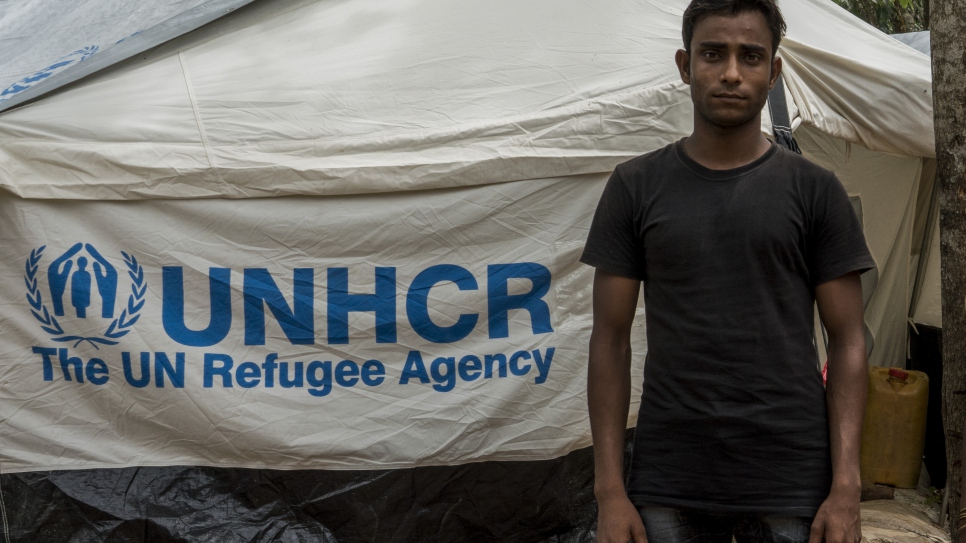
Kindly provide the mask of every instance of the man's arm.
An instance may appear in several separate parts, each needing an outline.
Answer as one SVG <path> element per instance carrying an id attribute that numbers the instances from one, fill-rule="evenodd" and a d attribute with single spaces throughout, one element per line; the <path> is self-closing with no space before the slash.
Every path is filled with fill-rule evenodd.
<path id="1" fill-rule="evenodd" d="M 590 342 L 588 376 L 588 404 L 593 441 L 595 465 L 595 494 L 599 505 L 597 543 L 646 543 L 643 524 L 637 511 L 626 495 L 622 472 L 624 444 L 630 397 L 630 373 L 631 359 L 630 332 L 639 296 L 640 280 L 613 275 L 597 270 L 594 277 L 593 294 L 593 329 Z"/>
<path id="2" fill-rule="evenodd" d="M 861 488 L 859 465 L 859 454 L 863 419 L 867 395 L 868 366 L 866 360 L 861 280 L 855 272 L 816 286 L 816 296 L 819 312 L 828 333 L 828 365 L 826 393 L 828 412 L 833 479 L 831 492 L 814 519 L 809 543 L 821 543 L 823 538 L 828 543 L 858 543 L 861 538 L 859 507 Z"/>

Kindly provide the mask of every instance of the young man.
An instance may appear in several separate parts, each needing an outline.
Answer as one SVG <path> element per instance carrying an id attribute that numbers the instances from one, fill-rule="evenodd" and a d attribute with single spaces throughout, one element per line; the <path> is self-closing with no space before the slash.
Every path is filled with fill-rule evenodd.
<path id="1" fill-rule="evenodd" d="M 867 379 L 860 272 L 874 266 L 848 195 L 833 174 L 770 142 L 760 132 L 760 113 L 783 65 L 775 55 L 785 24 L 774 0 L 693 0 L 684 15 L 684 48 L 675 55 L 681 78 L 690 87 L 694 109 L 694 133 L 680 141 L 617 166 L 607 185 L 594 218 L 582 261 L 596 267 L 588 381 L 588 398 L 595 453 L 599 543 L 680 543 L 768 541 L 858 543 L 861 537 L 859 521 L 859 446 Z M 643 282 L 648 345 L 643 394 L 627 488 L 622 477 L 622 454 L 630 388 L 630 329 Z M 823 387 L 813 340 L 813 305 L 816 301 L 829 335 L 827 391 Z"/>

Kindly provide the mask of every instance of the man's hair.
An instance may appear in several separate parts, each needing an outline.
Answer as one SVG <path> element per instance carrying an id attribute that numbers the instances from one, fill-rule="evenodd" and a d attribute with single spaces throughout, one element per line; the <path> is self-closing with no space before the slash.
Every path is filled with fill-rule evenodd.
<path id="1" fill-rule="evenodd" d="M 775 0 L 693 0 L 684 12 L 682 32 L 685 50 L 690 54 L 694 28 L 699 19 L 708 15 L 716 15 L 735 16 L 746 11 L 757 11 L 763 14 L 772 35 L 772 56 L 776 55 L 778 46 L 786 30 L 786 24 L 779 8 Z"/>

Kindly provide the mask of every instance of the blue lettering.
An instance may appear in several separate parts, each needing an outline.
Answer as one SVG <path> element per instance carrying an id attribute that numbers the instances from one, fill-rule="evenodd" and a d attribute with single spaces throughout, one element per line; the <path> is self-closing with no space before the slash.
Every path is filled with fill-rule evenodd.
<path id="1" fill-rule="evenodd" d="M 474 330 L 479 318 L 479 314 L 461 314 L 455 324 L 447 327 L 439 326 L 433 323 L 429 315 L 427 303 L 430 290 L 436 284 L 445 281 L 452 281 L 461 291 L 478 289 L 477 281 L 470 272 L 459 266 L 447 264 L 433 265 L 419 273 L 412 282 L 408 291 L 406 305 L 409 320 L 413 328 L 422 338 L 435 343 L 449 343 L 458 341 L 468 336 Z"/>
<path id="2" fill-rule="evenodd" d="M 235 378 L 239 386 L 243 388 L 252 388 L 258 385 L 261 379 L 261 371 L 258 365 L 253 362 L 246 361 L 239 365 L 236 370 Z"/>
<path id="3" fill-rule="evenodd" d="M 361 380 L 368 386 L 378 386 L 385 380 L 385 366 L 378 360 L 369 360 L 363 364 L 361 372 Z"/>
<path id="4" fill-rule="evenodd" d="M 201 330 L 192 330 L 187 327 L 185 319 L 183 268 L 166 266 L 162 268 L 162 321 L 165 332 L 175 341 L 184 345 L 196 347 L 206 347 L 216 344 L 226 337 L 231 326 L 230 268 L 209 268 L 210 319 L 207 327 Z"/>
<path id="5" fill-rule="evenodd" d="M 312 395 L 318 397 L 323 397 L 329 394 L 332 388 L 331 367 L 332 365 L 330 361 L 321 362 L 319 361 L 314 361 L 308 365 L 306 378 L 310 387 L 317 387 L 307 391 Z M 317 378 L 316 371 L 320 369 L 323 371 L 323 378 Z"/>
<path id="6" fill-rule="evenodd" d="M 290 310 L 283 296 L 266 268 L 245 268 L 243 289 L 244 295 L 245 345 L 265 345 L 265 319 L 263 301 L 267 306 L 292 345 L 314 344 L 314 270 L 310 268 L 295 268 L 294 273 L 294 308 Z"/>
<path id="7" fill-rule="evenodd" d="M 335 379 L 338 384 L 343 387 L 352 387 L 358 382 L 359 370 L 359 366 L 353 362 L 348 360 L 344 360 L 336 366 L 335 375 Z"/>
<path id="8" fill-rule="evenodd" d="M 36 354 L 41 354 L 43 361 L 43 381 L 53 381 L 53 373 L 51 356 L 57 354 L 57 348 L 51 348 L 33 347 L 32 352 Z"/>
<path id="9" fill-rule="evenodd" d="M 434 380 L 437 384 L 432 385 L 434 389 L 440 392 L 447 392 L 451 390 L 455 387 L 456 377 L 455 359 L 452 357 L 438 357 L 432 363 L 430 369 L 431 374 Z M 441 368 L 446 368 L 445 372 L 440 371 Z"/>
<path id="10" fill-rule="evenodd" d="M 165 352 L 155 352 L 155 386 L 158 388 L 164 388 L 164 375 L 167 375 L 175 388 L 184 388 L 185 353 L 179 351 L 175 355 L 175 365 L 173 367 Z"/>
<path id="11" fill-rule="evenodd" d="M 421 383 L 429 383 L 430 380 L 423 361 L 420 351 L 412 350 L 408 354 L 399 383 L 401 385 L 407 384 L 411 378 L 418 378 Z"/>
<path id="12" fill-rule="evenodd" d="M 511 355 L 509 363 L 510 365 L 510 372 L 514 375 L 519 376 L 526 375 L 529 371 L 532 365 L 527 364 L 523 367 L 519 367 L 518 361 L 522 359 L 528 361 L 531 357 L 530 353 L 526 351 L 519 351 Z"/>
<path id="13" fill-rule="evenodd" d="M 294 377 L 290 380 L 288 376 L 288 362 L 281 362 L 279 366 L 279 383 L 284 388 L 291 388 L 296 387 L 301 388 L 303 385 L 303 377 L 304 373 L 303 368 L 303 362 L 299 361 L 294 362 Z"/>
<path id="14" fill-rule="evenodd" d="M 396 343 L 396 298 L 395 285 L 396 267 L 377 267 L 375 271 L 375 294 L 348 294 L 348 268 L 328 268 L 327 279 L 328 312 L 327 319 L 329 344 L 347 344 L 349 340 L 348 318 L 349 312 L 375 312 L 376 326 L 376 342 L 381 343 Z"/>
<path id="15" fill-rule="evenodd" d="M 464 356 L 459 362 L 458 369 L 460 378 L 466 381 L 472 381 L 479 378 L 483 367 L 483 363 L 477 356 L 471 355 Z"/>
<path id="16" fill-rule="evenodd" d="M 498 264 L 488 265 L 488 319 L 489 335 L 491 339 L 509 337 L 508 322 L 508 314 L 509 310 L 526 309 L 530 316 L 533 334 L 552 332 L 549 305 L 542 299 L 549 291 L 551 280 L 551 273 L 545 266 L 535 263 L 527 263 Z M 528 279 L 533 285 L 528 293 L 509 295 L 508 290 L 508 283 L 511 278 Z"/>
<path id="17" fill-rule="evenodd" d="M 278 357 L 277 353 L 271 353 L 266 356 L 265 362 L 263 362 L 262 367 L 264 375 L 265 388 L 274 388 L 275 380 L 275 370 L 278 365 L 276 361 Z"/>
<path id="18" fill-rule="evenodd" d="M 86 365 L 85 372 L 88 382 L 89 382 L 95 385 L 102 385 L 108 382 L 109 379 L 108 374 L 109 373 L 107 365 L 103 360 L 96 358 L 91 358 Z"/>
<path id="19" fill-rule="evenodd" d="M 499 377 L 507 377 L 507 360 L 505 355 L 501 353 L 490 355 L 485 355 L 484 360 L 485 364 L 484 373 L 484 377 L 488 379 L 493 377 L 493 367 L 494 363 L 498 363 L 498 371 Z"/>
<path id="20" fill-rule="evenodd" d="M 77 382 L 79 383 L 83 383 L 83 361 L 78 357 L 68 357 L 68 350 L 62 347 L 59 351 L 59 358 L 60 364 L 65 381 L 72 381 L 68 366 L 73 366 Z"/>
<path id="21" fill-rule="evenodd" d="M 144 388 L 150 383 L 150 352 L 140 352 L 140 377 L 136 379 L 134 378 L 130 352 L 122 352 L 122 364 L 126 382 L 135 388 Z"/>
<path id="22" fill-rule="evenodd" d="M 539 349 L 533 351 L 534 360 L 538 369 L 538 375 L 535 379 L 535 384 L 541 384 L 545 382 L 547 378 L 555 351 L 555 347 L 551 347 L 546 350 L 545 356 L 541 356 Z"/>
<path id="23" fill-rule="evenodd" d="M 232 357 L 226 354 L 205 353 L 204 358 L 204 365 L 203 388 L 212 388 L 215 374 L 222 376 L 222 388 L 232 388 L 233 384 L 231 374 L 231 370 L 233 366 L 233 361 Z M 215 362 L 220 362 L 223 364 L 219 367 L 215 367 Z"/>

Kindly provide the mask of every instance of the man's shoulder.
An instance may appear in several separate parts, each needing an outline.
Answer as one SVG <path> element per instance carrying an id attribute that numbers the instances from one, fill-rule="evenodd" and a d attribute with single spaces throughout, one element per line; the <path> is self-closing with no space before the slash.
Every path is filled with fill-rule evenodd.
<path id="1" fill-rule="evenodd" d="M 639 176 L 646 175 L 650 172 L 665 169 L 671 161 L 676 160 L 675 152 L 675 146 L 678 142 L 674 142 L 655 150 L 643 154 L 619 164 L 614 170 L 625 180 L 632 179 Z"/>
<path id="2" fill-rule="evenodd" d="M 812 180 L 816 182 L 828 181 L 834 178 L 834 172 L 795 152 L 789 150 L 777 144 L 773 143 L 777 148 L 775 159 L 773 162 L 776 166 L 781 168 L 785 171 L 801 176 L 806 179 Z"/>

